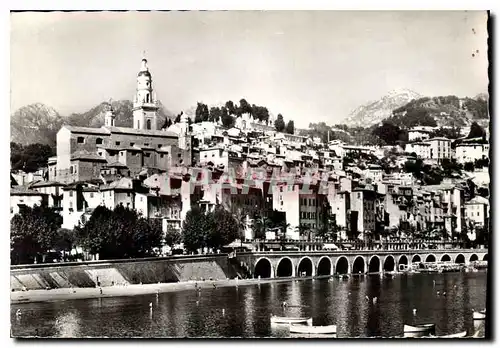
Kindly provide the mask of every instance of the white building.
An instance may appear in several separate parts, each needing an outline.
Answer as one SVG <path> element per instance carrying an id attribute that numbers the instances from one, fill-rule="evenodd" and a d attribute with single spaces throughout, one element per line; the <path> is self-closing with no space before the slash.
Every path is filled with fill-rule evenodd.
<path id="1" fill-rule="evenodd" d="M 457 145 L 455 151 L 455 157 L 458 163 L 474 162 L 476 160 L 487 158 L 489 157 L 489 144 L 467 143 L 462 143 Z"/>
<path id="2" fill-rule="evenodd" d="M 489 213 L 489 203 L 488 199 L 480 196 L 476 196 L 476 197 L 465 203 L 465 217 L 474 223 L 474 225 L 484 226 L 488 223 Z"/>
<path id="3" fill-rule="evenodd" d="M 415 143 L 410 143 L 406 144 L 405 151 L 408 153 L 414 153 L 416 154 L 418 158 L 425 159 L 429 159 L 431 155 L 430 156 L 431 150 L 431 144 L 427 142 L 413 142 Z"/>
<path id="4" fill-rule="evenodd" d="M 428 139 L 430 136 L 430 132 L 428 128 L 427 130 L 428 127 L 417 126 L 412 128 L 408 131 L 408 139 L 410 142 L 412 141 Z"/>

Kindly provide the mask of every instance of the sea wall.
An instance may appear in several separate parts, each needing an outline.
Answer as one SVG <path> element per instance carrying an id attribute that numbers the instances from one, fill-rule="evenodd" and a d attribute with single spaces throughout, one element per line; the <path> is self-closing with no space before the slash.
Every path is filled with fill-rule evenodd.
<path id="1" fill-rule="evenodd" d="M 73 287 L 80 288 L 97 286 L 97 281 L 102 286 L 109 286 L 113 284 L 139 284 L 162 283 L 206 279 L 221 279 L 232 278 L 236 276 L 236 272 L 230 263 L 226 255 L 209 255 L 205 256 L 180 256 L 164 258 L 154 258 L 129 260 L 95 261 L 80 263 L 75 263 L 24 265 L 11 266 L 11 290 L 20 290 L 24 287 L 29 290 L 51 288 L 69 288 Z"/>

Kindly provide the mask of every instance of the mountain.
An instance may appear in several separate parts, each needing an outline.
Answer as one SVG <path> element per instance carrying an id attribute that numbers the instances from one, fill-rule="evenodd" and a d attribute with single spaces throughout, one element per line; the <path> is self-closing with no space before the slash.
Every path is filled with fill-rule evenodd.
<path id="1" fill-rule="evenodd" d="M 11 141 L 25 145 L 33 143 L 38 143 L 47 144 L 53 146 L 56 142 L 56 135 L 63 124 L 77 126 L 98 128 L 104 124 L 104 117 L 108 102 L 103 102 L 83 113 L 74 113 L 66 117 L 61 116 L 55 109 L 40 103 L 32 104 L 21 108 L 14 113 L 11 118 Z M 133 105 L 131 101 L 127 100 L 122 100 L 118 101 L 113 101 L 112 105 L 116 115 L 116 126 L 132 127 L 133 121 Z M 167 109 L 159 102 L 158 120 L 157 123 L 159 128 L 163 126 L 166 118 L 175 118 L 174 114 Z"/>
<path id="2" fill-rule="evenodd" d="M 35 143 L 39 143 L 54 146 L 56 141 L 56 135 L 65 120 L 55 109 L 40 103 L 36 103 L 19 108 L 11 117 L 11 141 L 25 145 Z"/>
<path id="3" fill-rule="evenodd" d="M 412 100 L 420 98 L 422 96 L 417 93 L 408 89 L 402 89 L 400 90 L 394 90 L 390 92 L 377 101 L 372 101 L 360 106 L 351 112 L 347 118 L 341 123 L 343 123 L 351 127 L 368 127 L 378 123 L 391 116 L 393 110 L 406 104 Z"/>

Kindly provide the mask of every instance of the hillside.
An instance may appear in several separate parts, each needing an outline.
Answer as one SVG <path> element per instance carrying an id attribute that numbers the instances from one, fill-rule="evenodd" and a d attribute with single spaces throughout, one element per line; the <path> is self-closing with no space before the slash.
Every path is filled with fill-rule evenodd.
<path id="1" fill-rule="evenodd" d="M 55 109 L 40 103 L 32 104 L 21 108 L 14 113 L 11 117 L 11 141 L 25 145 L 35 143 L 47 144 L 53 146 L 56 141 L 56 135 L 63 124 L 86 127 L 101 127 L 104 123 L 104 116 L 108 102 L 103 102 L 85 112 L 81 113 L 74 113 L 66 117 L 61 116 Z M 132 127 L 133 119 L 132 110 L 133 106 L 131 101 L 128 100 L 112 101 L 116 116 L 116 126 Z M 173 118 L 173 114 L 160 103 L 160 108 L 158 118 L 158 127 L 162 126 L 166 118 Z"/>
<path id="2" fill-rule="evenodd" d="M 394 90 L 390 92 L 377 101 L 372 101 L 360 106 L 351 112 L 349 116 L 341 123 L 343 123 L 351 127 L 368 127 L 378 123 L 392 115 L 393 110 L 405 105 L 412 100 L 423 97 L 416 92 L 406 89 L 401 90 Z"/>
<path id="3" fill-rule="evenodd" d="M 412 101 L 400 107 L 393 110 L 393 115 L 386 120 L 402 128 L 408 128 L 414 126 L 455 126 L 459 127 L 468 126 L 473 122 L 479 120 L 488 121 L 488 103 L 482 96 L 476 99 L 468 98 L 459 98 L 455 96 L 439 96 L 435 97 L 423 97 Z"/>

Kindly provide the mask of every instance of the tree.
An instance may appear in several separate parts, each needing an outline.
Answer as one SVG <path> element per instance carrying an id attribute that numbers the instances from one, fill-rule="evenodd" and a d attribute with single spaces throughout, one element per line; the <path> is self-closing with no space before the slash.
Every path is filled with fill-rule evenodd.
<path id="1" fill-rule="evenodd" d="M 235 121 L 233 116 L 229 115 L 226 108 L 222 108 L 221 113 L 221 120 L 223 127 L 227 128 L 231 128 L 234 124 Z"/>
<path id="2" fill-rule="evenodd" d="M 174 123 L 179 123 L 182 115 L 183 113 L 182 111 L 181 113 L 177 115 L 174 121 Z"/>
<path id="3" fill-rule="evenodd" d="M 13 142 L 10 143 L 11 151 L 11 169 L 16 170 L 22 170 L 26 172 L 34 172 L 42 168 L 47 166 L 48 158 L 55 155 L 55 149 L 50 147 L 49 145 L 41 144 L 37 143 L 24 146 Z"/>
<path id="4" fill-rule="evenodd" d="M 170 127 L 172 125 L 172 121 L 171 119 L 167 117 L 165 120 L 164 125 L 163 123 L 162 129 L 166 129 Z M 179 120 L 180 122 L 180 118 L 179 116 Z"/>
<path id="5" fill-rule="evenodd" d="M 276 131 L 281 132 L 285 129 L 285 123 L 282 115 L 280 114 L 278 114 L 274 124 L 275 126 Z"/>
<path id="6" fill-rule="evenodd" d="M 239 103 L 240 114 L 242 114 L 246 113 L 251 114 L 252 112 L 252 108 L 250 104 L 243 98 L 242 98 Z"/>
<path id="7" fill-rule="evenodd" d="M 221 116 L 221 109 L 218 107 L 212 107 L 210 110 L 209 121 L 214 122 L 218 122 Z"/>
<path id="8" fill-rule="evenodd" d="M 58 230 L 62 223 L 62 216 L 53 209 L 46 206 L 34 206 L 33 208 L 25 206 L 21 209 L 19 214 L 16 214 L 11 221 L 11 261 L 13 264 L 33 262 L 37 256 L 46 254 L 46 252 L 54 248 L 56 244 Z"/>
<path id="9" fill-rule="evenodd" d="M 480 137 L 481 138 L 485 138 L 486 134 L 484 130 L 477 122 L 473 122 L 471 125 L 469 135 L 468 133 L 467 139 Z"/>
<path id="10" fill-rule="evenodd" d="M 235 106 L 233 102 L 229 100 L 225 104 L 225 106 L 229 115 L 235 115 L 236 109 L 235 111 Z"/>
<path id="11" fill-rule="evenodd" d="M 252 225 L 252 229 L 254 236 L 255 239 L 265 239 L 266 237 L 266 233 L 269 227 L 269 220 L 267 217 L 257 214 L 253 217 Z"/>
<path id="12" fill-rule="evenodd" d="M 223 208 L 221 205 L 217 205 L 213 212 L 207 214 L 207 224 L 206 229 L 208 229 L 210 233 L 209 238 L 209 246 L 215 249 L 219 249 L 237 239 L 240 235 L 237 221 L 231 213 Z"/>
<path id="13" fill-rule="evenodd" d="M 468 162 L 464 163 L 464 170 L 469 172 L 473 172 L 474 170 L 474 163 L 472 162 Z"/>
<path id="14" fill-rule="evenodd" d="M 294 122 L 295 121 L 291 120 L 287 123 L 286 129 L 286 133 L 290 134 L 294 134 Z"/>
<path id="15" fill-rule="evenodd" d="M 187 251 L 196 252 L 200 248 L 208 247 L 209 231 L 205 230 L 206 224 L 206 217 L 205 215 L 198 206 L 193 206 L 191 210 L 187 212 L 186 217 L 183 223 L 183 230 L 182 234 L 184 247 Z"/>
<path id="16" fill-rule="evenodd" d="M 137 211 L 119 205 L 112 211 L 105 207 L 99 206 L 94 210 L 92 215 L 87 223 L 83 226 L 76 227 L 80 242 L 85 250 L 92 254 L 99 254 L 101 259 L 110 259 L 154 256 L 158 248 L 162 246 L 163 233 L 160 223 L 153 219 L 148 219 L 140 217 Z"/>
<path id="17" fill-rule="evenodd" d="M 385 122 L 382 124 L 383 125 L 378 127 L 373 130 L 373 134 L 377 136 L 387 144 L 391 145 L 395 145 L 397 140 L 400 138 L 401 133 L 401 129 L 397 126 L 391 123 Z"/>
<path id="18" fill-rule="evenodd" d="M 182 237 L 180 232 L 178 229 L 170 228 L 166 231 L 165 238 L 165 244 L 172 248 L 176 245 L 182 242 Z"/>

